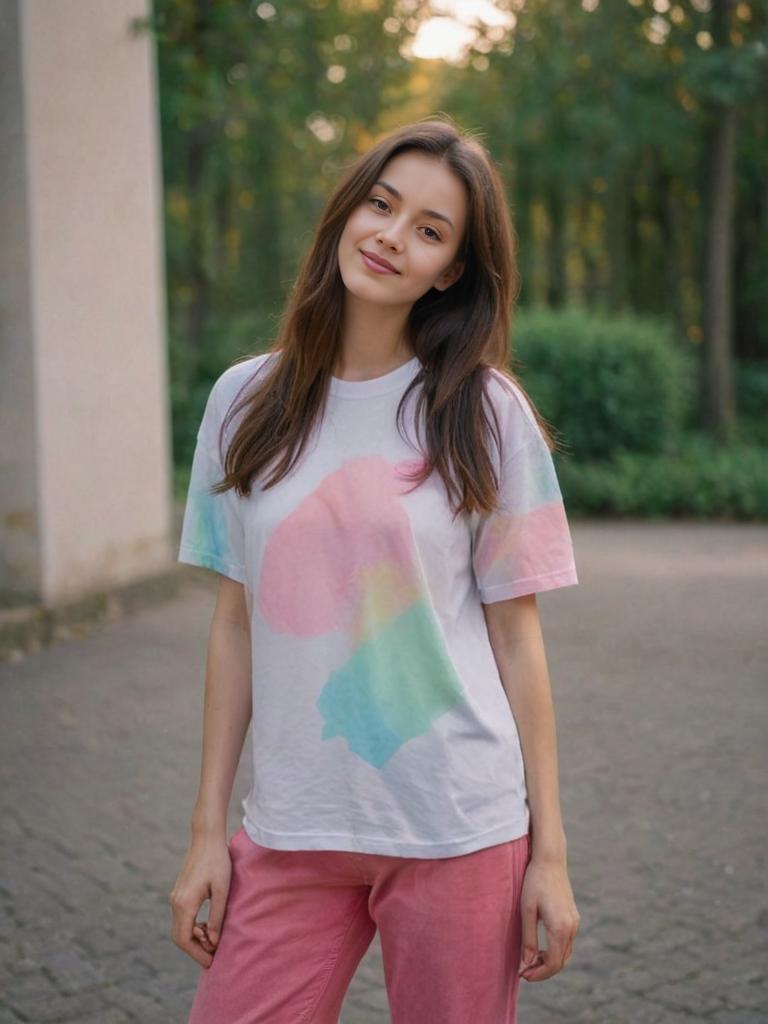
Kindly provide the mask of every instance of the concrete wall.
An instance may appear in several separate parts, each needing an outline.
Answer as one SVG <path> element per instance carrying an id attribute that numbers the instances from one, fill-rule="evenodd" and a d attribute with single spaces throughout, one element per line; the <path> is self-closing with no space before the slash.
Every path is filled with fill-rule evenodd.
<path id="1" fill-rule="evenodd" d="M 168 568 L 171 563 L 171 468 L 159 131 L 154 50 L 150 36 L 131 32 L 131 21 L 148 13 L 148 0 L 89 0 L 60 4 L 47 0 L 0 0 L 0 191 L 0 603 L 7 606 L 33 599 L 48 606 L 77 599 L 96 589 L 133 581 Z"/>

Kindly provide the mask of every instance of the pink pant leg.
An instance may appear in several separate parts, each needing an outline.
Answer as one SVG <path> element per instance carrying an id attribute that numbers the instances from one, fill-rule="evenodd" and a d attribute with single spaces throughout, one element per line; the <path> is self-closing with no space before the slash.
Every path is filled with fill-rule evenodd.
<path id="1" fill-rule="evenodd" d="M 228 898 L 218 947 L 210 967 L 201 969 L 188 1024 L 337 1024 L 348 986 L 376 931 L 367 909 L 368 887 L 363 884 L 352 856 L 340 851 L 277 851 L 255 844 L 241 827 L 229 842 L 232 870 Z"/>
<path id="2" fill-rule="evenodd" d="M 423 859 L 374 857 L 378 864 L 369 903 L 370 912 L 379 929 L 392 1024 L 468 1024 L 515 1024 L 521 950 L 520 894 L 530 854 L 530 835 L 465 855 L 444 859 Z"/>
<path id="3" fill-rule="evenodd" d="M 515 1024 L 521 938 L 519 897 L 531 847 L 528 836 L 458 857 L 431 859 L 404 858 L 331 851 L 276 851 L 254 844 L 241 828 L 231 839 L 232 877 L 219 946 L 210 968 L 202 969 L 188 1024 L 336 1024 L 349 984 L 379 925 L 392 1024 L 467 1024 Z"/>

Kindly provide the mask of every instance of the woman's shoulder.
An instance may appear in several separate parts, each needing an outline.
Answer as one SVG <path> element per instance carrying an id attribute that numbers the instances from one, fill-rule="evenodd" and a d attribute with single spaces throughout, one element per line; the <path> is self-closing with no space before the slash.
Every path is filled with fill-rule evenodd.
<path id="1" fill-rule="evenodd" d="M 224 436 L 231 437 L 246 407 L 240 405 L 240 400 L 246 396 L 252 384 L 261 377 L 261 373 L 276 353 L 270 351 L 241 359 L 227 367 L 215 380 L 209 392 L 201 428 L 201 432 L 210 444 L 218 437 L 220 428 L 232 406 L 238 404 L 238 411 L 232 415 Z"/>
<path id="2" fill-rule="evenodd" d="M 273 350 L 245 357 L 235 362 L 225 369 L 214 382 L 211 393 L 218 405 L 223 403 L 227 407 L 237 398 L 246 386 L 260 377 L 261 373 L 278 353 Z"/>
<path id="3" fill-rule="evenodd" d="M 541 432 L 529 398 L 522 387 L 509 372 L 492 366 L 485 366 L 484 391 L 487 400 L 492 406 L 498 418 L 502 440 L 502 458 L 508 458 L 535 436 L 540 436 Z"/>

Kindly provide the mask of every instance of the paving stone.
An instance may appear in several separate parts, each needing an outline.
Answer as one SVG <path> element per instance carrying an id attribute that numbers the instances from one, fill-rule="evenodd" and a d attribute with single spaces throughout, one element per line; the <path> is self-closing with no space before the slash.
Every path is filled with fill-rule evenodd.
<path id="1" fill-rule="evenodd" d="M 46 976 L 50 977 L 59 991 L 65 993 L 71 993 L 103 986 L 109 981 L 106 961 L 99 959 L 95 960 L 76 946 L 59 949 L 45 956 L 42 961 L 42 969 Z"/>
<path id="2" fill-rule="evenodd" d="M 114 929 L 99 925 L 93 925 L 76 933 L 74 940 L 84 951 L 92 956 L 103 956 L 121 953 L 130 945 L 125 936 Z"/>
<path id="3" fill-rule="evenodd" d="M 85 1018 L 81 1017 L 77 1018 L 77 1024 L 130 1024 L 135 1018 L 119 1008 L 115 1007 L 104 1007 L 98 1014 L 92 1015 Z"/>
<path id="4" fill-rule="evenodd" d="M 104 998 L 99 992 L 82 992 L 70 995 L 62 995 L 54 997 L 34 996 L 11 998 L 7 1000 L 8 1004 L 23 1020 L 41 1024 L 57 1024 L 61 1021 L 79 1021 L 88 1014 L 96 1015 L 104 1009 Z"/>
<path id="5" fill-rule="evenodd" d="M 53 981 L 42 972 L 24 973 L 16 975 L 5 971 L 2 980 L 2 988 L 3 998 L 10 1002 L 23 1001 L 29 999 L 38 999 L 44 996 L 55 997 L 60 994 L 60 988 L 55 985 Z"/>
<path id="6" fill-rule="evenodd" d="M 757 1017 L 754 1011 L 736 1010 L 727 1009 L 719 1011 L 706 1019 L 713 1024 L 763 1024 L 768 1018 L 768 1007 L 763 1006 L 761 1013 Z"/>
<path id="7" fill-rule="evenodd" d="M 374 989 L 369 989 L 359 994 L 355 1004 L 359 1007 L 363 1007 L 372 1011 L 372 1012 L 384 1015 L 385 1020 L 388 1016 L 389 1006 L 387 996 L 385 989 L 378 988 Z"/>
<path id="8" fill-rule="evenodd" d="M 0 1005 L 0 1024 L 22 1024 L 22 1019 L 7 1006 Z"/>
<path id="9" fill-rule="evenodd" d="M 105 1000 L 113 1006 L 126 1012 L 131 1019 L 140 1021 L 144 1024 L 150 1024 L 154 1021 L 160 1022 L 168 1019 L 161 1016 L 162 1010 L 160 1004 L 151 996 L 145 993 L 135 991 L 131 988 L 114 986 L 104 993 Z"/>

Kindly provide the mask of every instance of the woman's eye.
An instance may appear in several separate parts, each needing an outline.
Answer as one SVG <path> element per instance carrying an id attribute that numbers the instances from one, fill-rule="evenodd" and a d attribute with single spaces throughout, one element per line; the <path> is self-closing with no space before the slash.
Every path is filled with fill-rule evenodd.
<path id="1" fill-rule="evenodd" d="M 387 202 L 379 197 L 374 196 L 369 198 L 369 202 L 373 204 L 382 204 L 376 208 L 384 213 L 388 208 Z M 436 240 L 440 241 L 442 236 L 432 228 L 426 225 L 425 230 L 431 232 L 431 235 L 427 236 Z"/>

